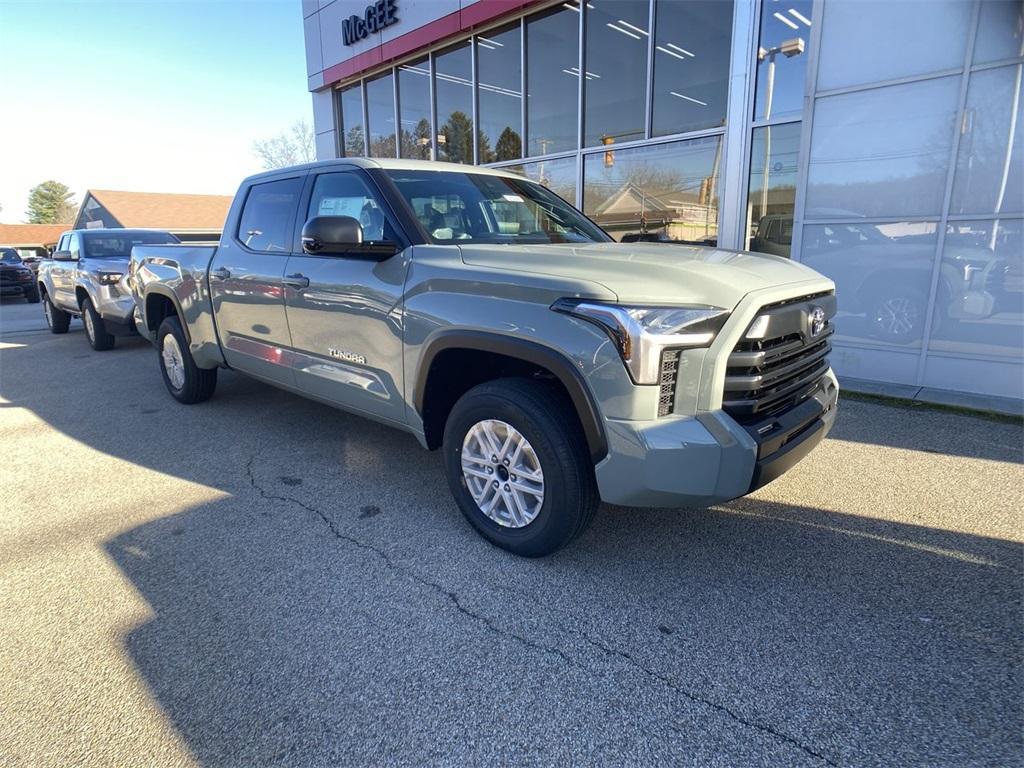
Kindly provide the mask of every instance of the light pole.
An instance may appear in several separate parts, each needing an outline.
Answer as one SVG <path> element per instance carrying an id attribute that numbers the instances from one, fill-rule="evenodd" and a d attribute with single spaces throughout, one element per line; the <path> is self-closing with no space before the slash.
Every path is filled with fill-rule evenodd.
<path id="1" fill-rule="evenodd" d="M 767 77 L 764 120 L 769 121 L 771 113 L 774 89 L 775 69 L 775 59 L 778 54 L 782 54 L 788 59 L 804 53 L 805 43 L 802 38 L 798 37 L 784 41 L 779 45 L 768 49 L 758 48 L 758 61 L 767 60 Z M 762 176 L 761 208 L 760 213 L 762 218 L 767 214 L 771 129 L 771 125 L 765 125 L 765 134 L 764 164 Z"/>

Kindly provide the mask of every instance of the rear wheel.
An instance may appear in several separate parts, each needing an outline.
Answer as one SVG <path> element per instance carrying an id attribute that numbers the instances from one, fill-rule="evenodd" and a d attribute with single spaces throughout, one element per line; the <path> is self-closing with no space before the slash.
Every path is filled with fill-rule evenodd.
<path id="1" fill-rule="evenodd" d="M 107 331 L 102 318 L 95 309 L 90 298 L 86 297 L 82 303 L 82 319 L 88 341 L 95 351 L 107 351 L 115 346 L 115 337 Z"/>
<path id="2" fill-rule="evenodd" d="M 575 423 L 566 423 L 566 409 L 572 407 L 564 396 L 546 383 L 525 379 L 504 379 L 479 385 L 462 396 L 453 408 L 446 425 L 443 443 L 447 476 L 452 493 L 466 517 L 479 533 L 497 546 L 519 555 L 535 557 L 549 554 L 567 545 L 590 524 L 599 503 L 593 468 L 581 428 Z"/>
<path id="3" fill-rule="evenodd" d="M 53 334 L 64 334 L 68 332 L 71 319 L 71 315 L 56 307 L 48 295 L 44 295 L 43 300 L 43 311 L 48 327 Z"/>
<path id="4" fill-rule="evenodd" d="M 217 378 L 217 369 L 203 369 L 196 365 L 189 349 L 188 343 L 178 318 L 173 316 L 164 319 L 157 332 L 157 345 L 160 369 L 165 385 L 172 396 L 180 402 L 187 404 L 198 403 L 209 399 L 215 390 Z"/>

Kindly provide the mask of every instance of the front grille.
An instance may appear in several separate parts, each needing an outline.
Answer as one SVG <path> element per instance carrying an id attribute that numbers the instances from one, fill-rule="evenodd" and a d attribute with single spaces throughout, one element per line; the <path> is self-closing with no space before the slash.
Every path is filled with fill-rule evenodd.
<path id="1" fill-rule="evenodd" d="M 665 416 L 672 412 L 674 405 L 680 355 L 680 350 L 666 350 L 662 352 L 661 361 L 658 412 L 659 417 Z"/>
<path id="2" fill-rule="evenodd" d="M 831 320 L 835 310 L 835 298 L 830 294 L 817 294 L 813 296 L 775 304 L 763 308 L 759 316 L 769 315 L 767 338 L 741 340 L 729 357 L 723 399 L 723 409 L 742 423 L 755 421 L 784 412 L 801 402 L 817 391 L 829 365 L 827 357 L 831 349 L 830 338 L 834 331 Z M 824 329 L 816 335 L 811 334 L 807 320 L 810 310 L 821 306 L 826 312 L 827 320 Z"/>

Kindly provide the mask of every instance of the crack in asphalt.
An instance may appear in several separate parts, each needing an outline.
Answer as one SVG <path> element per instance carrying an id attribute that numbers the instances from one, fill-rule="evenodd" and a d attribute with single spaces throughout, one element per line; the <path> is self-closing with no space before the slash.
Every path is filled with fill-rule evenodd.
<path id="1" fill-rule="evenodd" d="M 463 603 L 456 592 L 447 589 L 442 585 L 424 578 L 414 571 L 395 562 L 387 552 L 352 536 L 340 530 L 332 519 L 320 510 L 296 498 L 271 493 L 267 491 L 256 481 L 252 468 L 255 456 L 246 463 L 246 470 L 251 486 L 265 499 L 292 503 L 320 518 L 334 536 L 364 551 L 374 554 L 392 570 L 403 575 L 415 583 L 428 588 L 449 601 L 457 611 L 481 624 L 498 636 L 512 639 L 527 647 L 558 657 L 568 665 L 583 668 L 584 666 L 570 657 L 560 649 L 545 645 L 501 628 L 488 617 L 472 610 Z"/>
<path id="2" fill-rule="evenodd" d="M 575 660 L 560 649 L 537 642 L 499 627 L 492 619 L 465 606 L 456 592 L 421 576 L 411 569 L 398 564 L 385 550 L 367 543 L 340 530 L 333 520 L 319 509 L 298 499 L 269 492 L 257 482 L 252 468 L 257 456 L 252 456 L 246 464 L 246 473 L 251 486 L 264 499 L 294 504 L 322 520 L 334 537 L 375 555 L 391 569 L 417 584 L 428 588 L 452 604 L 457 611 L 480 624 L 499 637 L 512 639 L 525 646 L 559 658 L 570 666 L 586 669 L 585 665 Z M 694 703 L 709 707 L 737 723 L 773 737 L 828 765 L 838 768 L 838 764 L 823 754 L 769 725 L 749 719 L 726 706 L 701 696 L 681 686 L 672 678 L 646 666 L 628 652 L 605 645 L 585 633 L 580 633 L 586 643 L 608 655 L 628 663 L 632 668 L 661 683 Z"/>
<path id="3" fill-rule="evenodd" d="M 727 706 L 701 696 L 679 685 L 675 680 L 644 665 L 631 654 L 626 651 L 608 646 L 583 633 L 582 637 L 589 644 L 607 654 L 623 660 L 641 672 L 659 681 L 676 692 L 695 703 L 707 706 L 719 712 L 738 723 L 774 737 L 829 765 L 838 767 L 837 763 L 791 736 L 781 732 L 766 724 L 748 719 Z"/>

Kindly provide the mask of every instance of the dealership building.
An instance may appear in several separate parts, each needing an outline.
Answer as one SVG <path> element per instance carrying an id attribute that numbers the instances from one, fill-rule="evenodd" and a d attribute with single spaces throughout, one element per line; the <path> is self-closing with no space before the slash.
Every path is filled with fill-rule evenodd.
<path id="1" fill-rule="evenodd" d="M 801 261 L 836 280 L 839 307 L 832 365 L 848 384 L 898 395 L 1019 410 L 1024 399 L 1024 192 L 1022 73 L 1024 66 L 1024 3 L 1016 0 L 570 0 L 303 0 L 307 66 L 319 159 L 358 155 L 426 159 L 509 168 L 542 183 L 585 212 L 617 240 L 709 245 L 765 252 Z"/>

